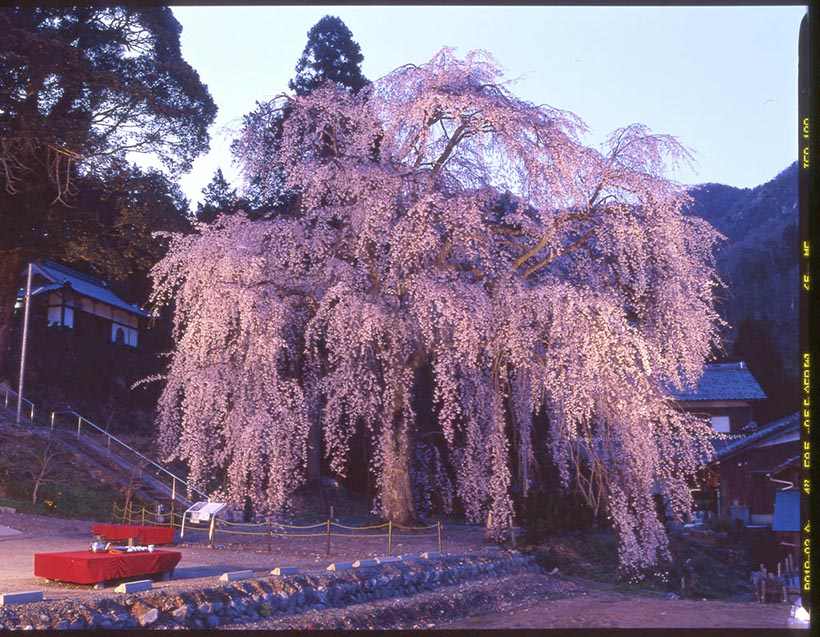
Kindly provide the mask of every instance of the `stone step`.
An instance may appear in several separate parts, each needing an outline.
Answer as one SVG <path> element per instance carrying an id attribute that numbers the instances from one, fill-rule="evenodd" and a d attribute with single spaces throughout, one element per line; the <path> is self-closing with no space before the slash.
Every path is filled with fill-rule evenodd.
<path id="1" fill-rule="evenodd" d="M 10 593 L 0 594 L 0 606 L 19 604 L 43 601 L 43 591 L 30 591 L 26 592 Z"/>
<path id="2" fill-rule="evenodd" d="M 152 589 L 152 580 L 137 580 L 139 581 L 126 582 L 121 584 L 115 588 L 115 592 L 120 593 L 131 593 Z"/>
<path id="3" fill-rule="evenodd" d="M 253 571 L 249 570 L 241 570 L 243 571 L 228 572 L 224 573 L 220 576 L 219 581 L 235 581 L 245 579 L 253 578 Z"/>
<path id="4" fill-rule="evenodd" d="M 352 562 L 342 562 L 338 563 L 333 563 L 328 566 L 326 570 L 331 571 L 351 570 L 354 566 Z"/>

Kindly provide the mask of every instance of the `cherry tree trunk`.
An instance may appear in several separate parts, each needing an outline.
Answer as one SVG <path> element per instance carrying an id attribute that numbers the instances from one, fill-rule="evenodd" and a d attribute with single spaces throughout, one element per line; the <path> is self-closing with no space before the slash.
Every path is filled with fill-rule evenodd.
<path id="1" fill-rule="evenodd" d="M 390 431 L 383 434 L 384 464 L 381 494 L 381 503 L 385 516 L 394 523 L 405 525 L 414 525 L 419 523 L 413 500 L 410 467 L 412 451 L 408 424 L 400 411 L 400 404 L 393 418 L 394 425 Z"/>
<path id="2" fill-rule="evenodd" d="M 11 371 L 8 367 L 8 359 L 14 345 L 11 341 L 14 308 L 20 283 L 20 278 L 26 262 L 26 256 L 21 250 L 12 250 L 0 254 L 0 377 L 8 378 Z"/>
<path id="3" fill-rule="evenodd" d="M 306 471 L 307 485 L 312 488 L 317 488 L 321 489 L 321 460 L 322 456 L 321 445 L 321 427 L 318 419 L 313 419 L 310 425 L 307 444 Z"/>

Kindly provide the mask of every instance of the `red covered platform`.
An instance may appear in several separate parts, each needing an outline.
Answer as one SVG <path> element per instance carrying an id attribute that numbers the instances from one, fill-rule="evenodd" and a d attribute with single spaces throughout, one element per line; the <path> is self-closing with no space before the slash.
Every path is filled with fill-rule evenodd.
<path id="1" fill-rule="evenodd" d="M 181 560 L 182 553 L 175 551 L 156 550 L 152 552 L 147 551 L 127 553 L 95 553 L 88 551 L 80 551 L 53 553 L 39 553 L 34 555 L 34 576 L 82 584 L 98 584 L 104 581 L 145 575 L 154 576 L 166 573 L 170 574 Z"/>
<path id="2" fill-rule="evenodd" d="M 139 538 L 142 544 L 169 544 L 173 542 L 175 529 L 172 527 L 158 526 L 126 525 L 116 525 L 94 524 L 92 527 L 92 533 L 106 538 L 113 541 L 121 541 Z"/>

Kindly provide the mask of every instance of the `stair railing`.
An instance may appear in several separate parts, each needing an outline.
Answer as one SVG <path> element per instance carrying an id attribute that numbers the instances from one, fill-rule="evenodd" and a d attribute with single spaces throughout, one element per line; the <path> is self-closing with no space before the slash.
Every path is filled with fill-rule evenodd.
<path id="1" fill-rule="evenodd" d="M 3 383 L 1 386 L 5 394 L 4 403 L 5 408 L 16 411 L 16 407 L 9 407 L 10 399 L 11 397 L 13 404 L 17 401 L 19 394 Z M 33 421 L 34 419 L 35 409 L 33 403 L 23 397 L 20 401 L 26 405 L 26 407 L 21 414 L 21 419 L 25 419 L 25 411 L 29 411 L 29 416 L 26 420 Z"/>
<path id="2" fill-rule="evenodd" d="M 77 437 L 79 440 L 84 425 L 104 435 L 107 440 L 107 447 L 110 452 L 110 444 L 112 441 L 129 451 L 145 462 L 151 465 L 171 479 L 172 484 L 171 488 L 172 494 L 172 498 L 175 499 L 178 492 L 178 484 L 182 485 L 190 492 L 195 493 L 205 500 L 210 502 L 210 497 L 189 484 L 184 480 L 148 458 L 138 451 L 93 423 L 81 415 L 73 411 L 56 411 L 51 413 L 51 429 L 54 430 L 55 424 L 55 420 L 58 415 L 70 415 L 77 418 Z"/>

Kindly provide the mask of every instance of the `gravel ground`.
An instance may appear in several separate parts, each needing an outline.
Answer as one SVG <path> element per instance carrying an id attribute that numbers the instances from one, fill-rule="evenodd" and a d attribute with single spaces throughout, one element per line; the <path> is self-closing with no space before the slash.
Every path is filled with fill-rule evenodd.
<path id="1" fill-rule="evenodd" d="M 409 596 L 283 616 L 278 614 L 252 623 L 220 625 L 226 630 L 323 629 L 516 629 L 617 627 L 622 628 L 784 628 L 788 611 L 788 605 L 671 599 L 657 593 L 626 590 L 592 581 L 540 573 L 521 573 L 467 582 Z M 304 572 L 322 572 L 330 561 L 349 561 L 386 554 L 383 538 L 334 538 L 331 557 L 325 557 L 323 538 L 289 538 L 275 544 L 271 553 L 267 552 L 266 540 L 252 537 L 217 536 L 217 549 L 207 549 L 202 532 L 186 536 L 191 542 L 174 547 L 184 555 L 172 581 L 155 583 L 154 588 L 170 595 L 186 589 L 214 586 L 220 573 L 251 568 L 257 576 L 267 575 L 274 566 L 300 566 Z M 0 593 L 43 589 L 45 601 L 54 607 L 77 600 L 90 603 L 105 597 L 117 597 L 113 585 L 99 591 L 86 586 L 49 582 L 33 576 L 33 553 L 85 549 L 91 539 L 91 522 L 4 513 L 0 513 L 0 525 L 22 532 L 0 536 Z M 483 530 L 475 527 L 445 527 L 444 553 L 471 555 L 495 550 L 484 542 Z M 404 553 L 435 549 L 428 538 L 395 538 L 395 552 Z"/>
<path id="2" fill-rule="evenodd" d="M 330 556 L 326 555 L 326 541 L 324 537 L 291 538 L 273 538 L 271 553 L 267 551 L 267 538 L 259 536 L 235 535 L 217 532 L 215 549 L 208 549 L 206 530 L 188 531 L 183 541 L 176 534 L 177 544 L 168 548 L 182 553 L 182 559 L 171 581 L 154 583 L 154 589 L 165 589 L 169 592 L 193 586 L 209 586 L 215 584 L 222 573 L 250 569 L 257 576 L 269 575 L 272 569 L 283 566 L 298 566 L 302 572 L 324 572 L 330 563 L 378 557 L 387 554 L 387 543 L 384 537 L 332 537 Z M 46 581 L 33 575 L 33 557 L 35 553 L 86 550 L 93 538 L 91 531 L 92 522 L 0 512 L 0 525 L 22 532 L 14 535 L 0 535 L 0 593 L 43 590 L 45 600 L 72 598 L 88 599 L 100 596 L 116 596 L 114 582 L 99 592 L 88 586 Z M 449 525 L 443 531 L 443 552 L 453 554 L 485 553 L 498 549 L 484 541 L 483 528 Z M 437 538 L 427 535 L 407 533 L 393 535 L 393 554 L 418 553 L 437 549 Z"/>

